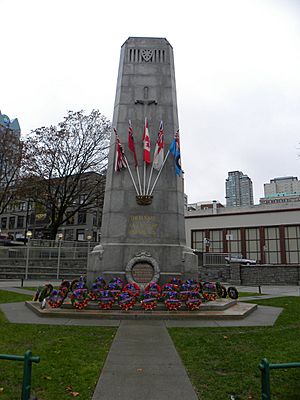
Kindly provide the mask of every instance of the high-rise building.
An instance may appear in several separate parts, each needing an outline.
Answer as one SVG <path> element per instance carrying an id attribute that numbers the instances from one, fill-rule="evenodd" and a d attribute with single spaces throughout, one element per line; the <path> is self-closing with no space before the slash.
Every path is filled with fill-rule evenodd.
<path id="1" fill-rule="evenodd" d="M 225 184 L 226 188 L 226 207 L 246 206 L 253 205 L 253 187 L 251 179 L 240 171 L 232 171 L 228 173 L 228 177 Z"/>
<path id="2" fill-rule="evenodd" d="M 286 177 L 278 177 L 270 180 L 270 183 L 264 184 L 264 198 L 260 198 L 260 203 L 264 204 L 271 203 L 280 203 L 294 201 L 300 201 L 300 182 L 297 177 L 288 176 Z"/>
<path id="3" fill-rule="evenodd" d="M 19 167 L 21 154 L 20 135 L 21 132 L 19 123 L 17 119 L 10 120 L 10 118 L 6 115 L 0 112 L 0 190 L 6 190 L 13 185 L 15 181 L 19 171 Z"/>

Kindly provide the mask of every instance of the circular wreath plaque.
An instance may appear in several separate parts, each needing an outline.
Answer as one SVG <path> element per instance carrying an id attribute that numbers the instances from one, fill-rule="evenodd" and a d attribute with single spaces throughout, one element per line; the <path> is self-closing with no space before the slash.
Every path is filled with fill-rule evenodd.
<path id="1" fill-rule="evenodd" d="M 147 284 L 152 281 L 152 280 L 154 276 L 154 270 L 153 266 L 149 263 L 145 262 L 138 262 L 133 266 L 131 271 L 133 280 L 137 283 L 146 284 Z"/>
<path id="2" fill-rule="evenodd" d="M 157 261 L 149 254 L 141 253 L 143 254 L 138 255 L 130 260 L 126 267 L 126 278 L 129 283 L 134 282 L 138 284 L 140 288 L 144 288 L 150 283 L 159 281 L 160 270 Z"/>

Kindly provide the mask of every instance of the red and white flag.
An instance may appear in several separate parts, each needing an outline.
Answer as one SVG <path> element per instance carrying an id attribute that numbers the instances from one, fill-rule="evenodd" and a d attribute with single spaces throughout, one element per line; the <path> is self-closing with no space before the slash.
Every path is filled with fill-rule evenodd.
<path id="1" fill-rule="evenodd" d="M 143 148 L 144 146 L 143 155 L 143 159 L 145 163 L 149 165 L 151 161 L 150 160 L 150 139 L 148 125 L 148 121 L 146 117 L 145 119 L 145 123 L 143 139 Z"/>
<path id="2" fill-rule="evenodd" d="M 125 158 L 124 150 L 122 146 L 118 135 L 116 129 L 114 129 L 114 130 L 116 137 L 116 145 L 115 164 L 115 171 L 120 171 L 125 168 L 127 168 L 127 166 Z"/>
<path id="3" fill-rule="evenodd" d="M 136 152 L 135 147 L 134 139 L 133 135 L 133 131 L 130 119 L 129 121 L 128 138 L 128 146 L 129 150 L 133 153 L 135 163 L 135 167 L 139 166 L 138 165 Z"/>
<path id="4" fill-rule="evenodd" d="M 153 168 L 157 169 L 155 170 L 160 170 L 160 169 L 162 166 L 164 158 L 164 136 L 163 123 L 161 120 L 160 124 L 158 136 L 156 143 L 153 159 Z"/>

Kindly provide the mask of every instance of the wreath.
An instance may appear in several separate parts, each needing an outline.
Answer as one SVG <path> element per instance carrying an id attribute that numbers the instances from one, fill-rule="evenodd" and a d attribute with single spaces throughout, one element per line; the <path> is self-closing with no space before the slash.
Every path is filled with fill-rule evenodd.
<path id="1" fill-rule="evenodd" d="M 49 306 L 53 308 L 60 308 L 63 303 L 66 296 L 64 291 L 55 289 L 55 290 L 52 291 L 49 297 L 48 302 Z"/>
<path id="2" fill-rule="evenodd" d="M 168 283 L 169 283 L 175 288 L 173 289 L 179 290 L 179 289 L 182 284 L 183 283 L 181 279 L 177 277 L 173 277 L 175 278 L 170 279 Z"/>
<path id="3" fill-rule="evenodd" d="M 90 300 L 95 301 L 93 300 L 98 300 L 99 297 L 102 289 L 103 288 L 99 287 L 97 283 L 93 283 L 92 286 L 92 287 L 88 294 Z"/>
<path id="4" fill-rule="evenodd" d="M 46 284 L 40 291 L 38 295 L 38 301 L 41 302 L 50 295 L 53 289 L 53 286 L 50 284 Z"/>
<path id="5" fill-rule="evenodd" d="M 155 297 L 158 301 L 160 297 L 162 289 L 161 288 L 157 283 L 153 282 L 147 285 L 145 289 L 145 294 L 151 293 L 151 295 Z"/>
<path id="6" fill-rule="evenodd" d="M 226 290 L 225 286 L 221 285 L 221 283 L 220 282 L 216 282 L 215 286 L 216 286 L 217 295 L 222 298 L 226 298 L 227 294 L 227 290 Z"/>
<path id="7" fill-rule="evenodd" d="M 182 301 L 186 301 L 188 298 L 192 290 L 190 286 L 186 283 L 183 283 L 180 288 L 179 296 Z"/>
<path id="8" fill-rule="evenodd" d="M 107 286 L 108 290 L 112 293 L 115 298 L 115 299 L 119 299 L 118 298 L 122 290 L 123 286 L 123 282 L 119 277 L 117 278 L 113 278 L 109 283 Z"/>
<path id="9" fill-rule="evenodd" d="M 131 309 L 132 309 L 136 302 L 136 297 L 134 296 L 129 292 L 121 292 L 118 297 L 118 303 L 120 307 L 123 311 L 127 311 Z"/>
<path id="10" fill-rule="evenodd" d="M 227 290 L 228 296 L 232 299 L 238 299 L 239 294 L 237 289 L 234 287 L 229 287 Z"/>
<path id="11" fill-rule="evenodd" d="M 157 304 L 157 298 L 156 293 L 152 292 L 147 292 L 149 293 L 145 293 L 141 296 L 141 300 L 140 300 L 142 308 L 145 310 L 153 310 L 156 308 Z"/>
<path id="12" fill-rule="evenodd" d="M 106 290 L 102 290 L 99 294 L 98 300 L 99 302 L 99 307 L 100 309 L 104 309 L 106 310 L 111 309 L 115 301 L 115 298 L 111 292 L 112 291 Z"/>
<path id="13" fill-rule="evenodd" d="M 80 288 L 74 290 L 70 297 L 71 299 L 72 306 L 77 309 L 81 310 L 87 307 L 89 300 L 88 294 L 88 290 L 84 288 Z"/>
<path id="14" fill-rule="evenodd" d="M 174 291 L 171 291 L 165 292 L 164 299 L 165 299 L 164 302 L 166 306 L 169 311 L 174 311 L 178 310 L 181 306 L 181 303 L 178 297 L 178 292 L 173 290 Z"/>
<path id="15" fill-rule="evenodd" d="M 212 301 L 216 300 L 217 296 L 216 285 L 210 282 L 205 282 L 204 284 L 203 282 L 202 288 L 203 296 L 206 301 Z"/>
<path id="16" fill-rule="evenodd" d="M 186 302 L 186 307 L 187 305 L 188 310 L 192 311 L 197 310 L 199 309 L 202 303 L 202 300 L 199 292 L 191 292 Z"/>
<path id="17" fill-rule="evenodd" d="M 126 291 L 133 295 L 134 297 L 138 297 L 140 293 L 140 289 L 138 285 L 135 283 L 127 283 L 124 287 L 122 291 Z"/>
<path id="18" fill-rule="evenodd" d="M 174 285 L 170 283 L 167 283 L 162 286 L 161 296 L 161 300 L 164 301 L 170 297 L 170 293 L 176 293 L 176 297 L 179 292 L 179 289 L 178 285 Z"/>
<path id="19" fill-rule="evenodd" d="M 95 283 L 98 285 L 96 286 L 103 288 L 101 289 L 105 289 L 106 285 L 106 282 L 103 277 L 97 277 L 95 281 Z"/>

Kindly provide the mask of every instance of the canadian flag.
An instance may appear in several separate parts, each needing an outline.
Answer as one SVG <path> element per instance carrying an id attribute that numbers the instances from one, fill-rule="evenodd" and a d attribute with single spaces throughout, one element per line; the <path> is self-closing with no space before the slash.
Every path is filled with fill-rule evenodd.
<path id="1" fill-rule="evenodd" d="M 143 159 L 145 163 L 149 165 L 151 161 L 150 160 L 150 139 L 148 125 L 148 121 L 146 117 L 145 119 L 145 123 L 143 139 L 143 144 L 144 148 L 143 153 Z"/>

